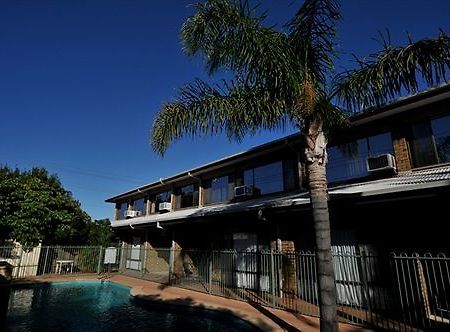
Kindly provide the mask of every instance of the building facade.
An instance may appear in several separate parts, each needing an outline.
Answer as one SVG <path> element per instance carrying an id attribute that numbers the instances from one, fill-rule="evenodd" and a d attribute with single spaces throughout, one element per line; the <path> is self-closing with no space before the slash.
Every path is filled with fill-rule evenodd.
<path id="1" fill-rule="evenodd" d="M 446 203 L 450 201 L 450 84 L 425 91 L 361 113 L 351 118 L 349 127 L 333 134 L 328 149 L 329 202 L 333 250 L 388 252 L 407 249 L 435 251 L 447 250 L 447 235 L 439 230 L 445 229 Z M 303 160 L 301 137 L 295 134 L 134 189 L 107 199 L 116 208 L 112 226 L 124 243 L 134 246 L 215 249 L 254 250 L 275 249 L 280 251 L 311 250 L 314 245 L 313 226 Z M 130 260 L 129 266 L 139 268 L 139 257 Z"/>

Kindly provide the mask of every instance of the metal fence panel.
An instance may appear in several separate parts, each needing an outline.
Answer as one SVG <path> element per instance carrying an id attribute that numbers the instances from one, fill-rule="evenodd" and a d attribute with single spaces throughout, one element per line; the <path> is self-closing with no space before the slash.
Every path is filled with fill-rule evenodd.
<path id="1" fill-rule="evenodd" d="M 0 246 L 0 260 L 5 260 L 14 266 L 13 279 L 52 275 L 95 273 L 101 277 L 108 273 L 115 272 L 160 283 L 189 289 L 214 295 L 251 302 L 259 305 L 277 308 L 314 316 L 319 316 L 319 298 L 317 282 L 316 257 L 314 252 L 241 251 L 231 250 L 207 250 L 156 248 L 135 245 L 109 248 L 80 246 L 39 246 L 32 248 L 17 246 Z M 338 312 L 341 321 L 373 328 L 377 330 L 406 331 L 450 330 L 450 258 L 443 254 L 394 254 L 383 256 L 349 250 L 339 250 L 332 252 L 336 281 Z"/>

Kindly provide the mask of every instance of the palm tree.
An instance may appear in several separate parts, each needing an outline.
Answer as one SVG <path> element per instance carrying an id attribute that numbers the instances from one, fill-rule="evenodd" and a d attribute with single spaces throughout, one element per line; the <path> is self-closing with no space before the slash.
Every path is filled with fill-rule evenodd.
<path id="1" fill-rule="evenodd" d="M 450 38 L 442 31 L 436 39 L 427 39 L 415 42 L 410 39 L 405 47 L 393 47 L 386 42 L 383 49 L 364 60 L 358 60 L 358 68 L 338 74 L 333 71 L 336 24 L 340 19 L 339 4 L 334 0 L 306 0 L 288 23 L 280 31 L 272 26 L 265 26 L 265 14 L 261 15 L 244 0 L 206 0 L 195 5 L 196 12 L 188 18 L 182 27 L 181 33 L 184 50 L 189 56 L 200 55 L 204 58 L 207 71 L 211 74 L 221 70 L 232 74 L 232 78 L 219 84 L 209 84 L 205 81 L 197 80 L 182 87 L 174 100 L 163 105 L 153 124 L 151 143 L 154 150 L 162 155 L 173 141 L 187 135 L 193 136 L 225 133 L 229 138 L 239 140 L 245 135 L 255 133 L 261 129 L 284 128 L 288 123 L 298 127 L 304 139 L 305 157 L 315 232 L 321 331 L 337 331 L 336 291 L 332 261 L 326 173 L 327 154 L 326 150 L 329 131 L 346 121 L 341 106 L 353 112 L 365 107 L 379 105 L 400 95 L 417 91 L 420 84 L 433 85 L 445 79 L 450 65 Z"/>

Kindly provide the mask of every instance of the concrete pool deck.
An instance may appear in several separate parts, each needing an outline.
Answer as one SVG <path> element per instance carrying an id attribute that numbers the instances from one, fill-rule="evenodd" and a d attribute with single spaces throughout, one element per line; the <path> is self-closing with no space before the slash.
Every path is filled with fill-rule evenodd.
<path id="1" fill-rule="evenodd" d="M 308 332 L 319 331 L 319 320 L 316 318 L 272 308 L 263 307 L 258 305 L 236 300 L 211 295 L 177 287 L 169 286 L 149 281 L 121 275 L 114 275 L 108 280 L 131 288 L 130 294 L 138 299 L 151 301 L 161 304 L 187 306 L 200 309 L 213 310 L 231 314 L 254 325 L 263 331 L 297 331 Z M 67 275 L 63 276 L 55 276 L 40 278 L 35 278 L 15 281 L 14 284 L 66 281 L 87 280 L 98 280 L 98 275 L 80 275 L 74 276 Z M 366 332 L 373 331 L 361 327 L 340 323 L 339 326 L 339 331 L 348 332 Z"/>

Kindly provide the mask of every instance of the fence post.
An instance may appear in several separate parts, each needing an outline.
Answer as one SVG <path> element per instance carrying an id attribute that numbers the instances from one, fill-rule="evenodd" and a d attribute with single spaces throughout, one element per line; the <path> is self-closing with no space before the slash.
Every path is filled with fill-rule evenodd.
<path id="1" fill-rule="evenodd" d="M 276 283 L 275 276 L 275 271 L 274 256 L 273 249 L 271 249 L 270 252 L 270 262 L 271 280 L 271 286 L 272 302 L 272 306 L 274 307 L 276 306 L 275 299 L 275 281 Z"/>
<path id="2" fill-rule="evenodd" d="M 208 289 L 208 293 L 211 294 L 212 280 L 212 276 L 213 266 L 212 262 L 213 256 L 213 252 L 211 252 L 209 256 L 208 269 L 208 282 L 209 286 Z"/>
<path id="3" fill-rule="evenodd" d="M 169 253 L 169 274 L 168 283 L 170 286 L 172 278 L 172 277 L 174 270 L 174 249 L 175 243 L 176 242 L 172 241 Z"/>
<path id="4" fill-rule="evenodd" d="M 97 274 L 100 274 L 101 267 L 102 255 L 102 249 L 103 249 L 101 245 L 99 248 L 99 257 L 97 269 Z"/>
<path id="5" fill-rule="evenodd" d="M 141 265 L 141 277 L 143 277 L 145 275 L 146 271 L 147 253 L 147 251 L 146 244 L 142 245 L 141 244 L 140 253 L 140 259 L 142 256 Z"/>
<path id="6" fill-rule="evenodd" d="M 126 249 L 124 244 L 122 243 L 120 250 L 119 265 L 119 269 L 120 273 L 124 273 L 125 272 L 126 262 L 126 253 L 127 255 Z"/>

